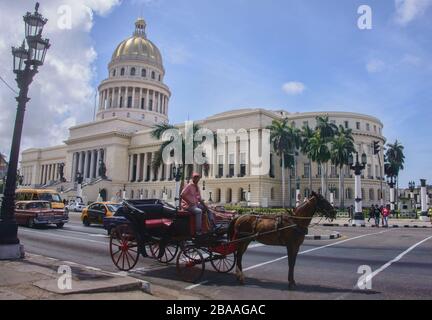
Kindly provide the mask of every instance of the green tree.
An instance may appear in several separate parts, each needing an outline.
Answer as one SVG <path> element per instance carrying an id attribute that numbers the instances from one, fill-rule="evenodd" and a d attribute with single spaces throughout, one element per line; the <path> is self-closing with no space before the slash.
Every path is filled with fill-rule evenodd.
<path id="1" fill-rule="evenodd" d="M 354 141 L 351 129 L 345 130 L 343 126 L 340 126 L 338 131 L 336 135 L 331 142 L 331 160 L 334 165 L 339 168 L 339 204 L 340 208 L 344 208 L 344 170 L 343 170 L 345 165 L 348 165 L 348 161 L 349 155 L 355 152 Z"/>
<path id="2" fill-rule="evenodd" d="M 301 139 L 300 150 L 308 159 L 309 172 L 308 183 L 309 192 L 312 192 L 312 164 L 311 159 L 309 156 L 309 152 L 310 140 L 313 136 L 314 134 L 314 130 L 312 130 L 308 125 L 303 127 L 301 132 L 300 135 Z"/>
<path id="3" fill-rule="evenodd" d="M 404 169 L 405 156 L 404 153 L 404 146 L 397 140 L 392 144 L 387 144 L 387 149 L 385 155 L 385 162 L 384 169 L 387 176 L 396 178 L 397 185 L 396 192 L 397 197 L 398 193 L 399 172 Z"/>
<path id="4" fill-rule="evenodd" d="M 270 140 L 272 144 L 274 150 L 281 159 L 282 175 L 282 204 L 285 209 L 285 197 L 286 194 L 285 189 L 285 170 L 289 165 L 290 160 L 294 155 L 295 150 L 299 147 L 300 143 L 300 137 L 298 131 L 293 127 L 288 124 L 288 119 L 286 118 L 282 120 L 273 120 L 271 125 L 266 127 L 270 132 Z"/>
<path id="5" fill-rule="evenodd" d="M 320 131 L 316 130 L 313 136 L 309 141 L 308 153 L 308 157 L 313 161 L 317 163 L 321 168 L 321 186 L 322 194 L 325 195 L 325 184 L 324 175 L 325 177 L 324 170 L 324 165 L 331 159 L 331 155 L 327 140 L 322 137 Z"/>

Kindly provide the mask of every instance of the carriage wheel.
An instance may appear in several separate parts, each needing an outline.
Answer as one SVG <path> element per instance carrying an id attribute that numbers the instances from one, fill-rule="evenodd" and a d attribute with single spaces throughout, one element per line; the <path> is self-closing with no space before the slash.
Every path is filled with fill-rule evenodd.
<path id="1" fill-rule="evenodd" d="M 236 263 L 236 253 L 230 253 L 232 254 L 224 255 L 216 254 L 212 254 L 211 261 L 210 261 L 212 266 L 217 272 L 222 273 L 229 273 L 234 267 Z"/>
<path id="2" fill-rule="evenodd" d="M 168 263 L 174 260 L 177 255 L 178 251 L 178 245 L 169 245 L 165 247 L 165 251 L 163 255 L 158 261 L 162 263 Z M 157 258 L 159 255 L 159 249 L 160 251 L 159 243 L 154 243 L 149 246 L 150 247 L 150 251 L 153 258 Z"/>
<path id="3" fill-rule="evenodd" d="M 118 269 L 122 271 L 128 271 L 135 267 L 138 261 L 139 255 L 139 249 L 137 240 L 132 229 L 129 225 L 121 225 L 113 229 L 111 233 L 110 240 L 110 252 L 111 258 L 113 262 Z"/>
<path id="4" fill-rule="evenodd" d="M 177 259 L 177 265 L 176 263 L 177 272 L 183 281 L 190 282 L 194 283 L 200 280 L 204 272 L 205 266 L 205 262 L 202 254 L 197 248 L 191 247 L 186 247 L 178 254 Z"/>

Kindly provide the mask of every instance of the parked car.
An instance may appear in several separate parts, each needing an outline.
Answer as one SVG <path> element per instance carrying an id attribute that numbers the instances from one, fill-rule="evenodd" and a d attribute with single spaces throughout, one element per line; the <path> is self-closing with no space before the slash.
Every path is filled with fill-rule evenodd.
<path id="1" fill-rule="evenodd" d="M 18 201 L 16 203 L 15 214 L 16 220 L 19 225 L 25 225 L 31 228 L 35 227 L 37 225 L 44 225 L 55 224 L 58 228 L 62 228 L 69 220 L 67 212 L 54 209 L 49 201 Z"/>
<path id="2" fill-rule="evenodd" d="M 78 212 L 82 212 L 82 211 L 86 206 L 83 202 L 78 199 L 74 200 L 75 199 L 71 199 L 70 201 L 69 199 L 69 203 L 66 207 L 69 211 Z"/>
<path id="3" fill-rule="evenodd" d="M 114 215 L 114 214 L 121 206 L 121 204 L 112 202 L 95 202 L 86 207 L 82 210 L 81 219 L 85 226 L 89 226 L 93 224 L 103 225 L 103 218 Z"/>
<path id="4" fill-rule="evenodd" d="M 56 210 L 63 213 L 65 210 L 65 206 L 63 201 L 60 195 L 56 190 L 48 189 L 39 189 L 25 188 L 21 188 L 16 190 L 16 201 L 29 201 L 33 200 L 50 201 L 52 209 Z"/>

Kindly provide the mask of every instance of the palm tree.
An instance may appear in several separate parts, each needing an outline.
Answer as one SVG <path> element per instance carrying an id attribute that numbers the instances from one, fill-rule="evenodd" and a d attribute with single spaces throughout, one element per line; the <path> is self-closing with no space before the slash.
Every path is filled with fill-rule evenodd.
<path id="1" fill-rule="evenodd" d="M 312 164 L 311 160 L 309 156 L 309 148 L 310 140 L 313 136 L 314 135 L 314 131 L 307 125 L 302 128 L 302 130 L 300 134 L 301 140 L 300 151 L 308 158 L 309 174 L 309 192 L 312 192 Z"/>
<path id="2" fill-rule="evenodd" d="M 327 149 L 330 150 L 331 146 L 331 142 L 334 137 L 338 132 L 338 128 L 335 124 L 330 122 L 328 114 L 323 116 L 317 116 L 316 118 L 317 124 L 315 130 L 319 133 L 322 143 L 327 145 Z M 330 159 L 330 157 L 324 156 L 323 159 L 328 159 L 322 163 L 321 182 L 322 180 L 322 193 L 326 199 L 327 197 L 327 182 L 328 178 L 327 169 L 327 163 Z"/>
<path id="3" fill-rule="evenodd" d="M 273 120 L 271 125 L 266 127 L 270 132 L 270 137 L 274 151 L 279 155 L 281 159 L 282 175 L 282 203 L 284 209 L 285 207 L 285 167 L 286 169 L 290 158 L 290 152 L 292 152 L 298 147 L 299 143 L 299 137 L 298 133 L 295 128 L 294 128 L 288 124 L 288 119 L 286 118 L 282 120 Z"/>
<path id="4" fill-rule="evenodd" d="M 162 158 L 163 151 L 172 141 L 164 141 L 156 152 L 151 164 L 152 169 L 156 174 L 158 170 L 163 163 L 163 156 Z M 167 130 L 174 129 L 179 129 L 174 126 L 168 123 L 161 123 L 153 126 L 152 130 L 151 135 L 154 139 L 161 140 L 163 135 Z M 182 190 L 184 184 L 186 168 L 190 174 L 193 168 L 193 164 L 188 164 L 185 167 L 185 161 L 186 163 L 185 156 L 185 140 L 183 135 L 182 137 L 182 157 L 180 165 L 185 169 L 182 172 L 181 181 L 181 185 L 180 190 Z M 193 126 L 193 136 L 199 129 L 200 131 L 200 126 L 194 123 Z M 194 141 L 193 149 L 195 149 L 200 142 Z"/>
<path id="5" fill-rule="evenodd" d="M 343 169 L 345 165 L 348 165 L 348 161 L 349 155 L 355 152 L 354 141 L 351 130 L 345 130 L 343 126 L 340 126 L 337 134 L 334 138 L 331 143 L 331 160 L 334 165 L 339 168 L 339 207 L 344 209 L 344 174 Z"/>
<path id="6" fill-rule="evenodd" d="M 320 131 L 316 130 L 313 136 L 309 141 L 308 153 L 308 157 L 313 161 L 317 163 L 321 168 L 321 191 L 324 196 L 325 185 L 324 176 L 324 164 L 328 162 L 331 157 L 330 150 L 328 144 L 327 139 L 325 139 L 321 136 Z"/>
<path id="7" fill-rule="evenodd" d="M 397 185 L 396 192 L 397 197 L 398 193 L 399 172 L 404 169 L 404 163 L 405 159 L 404 150 L 404 146 L 396 140 L 394 144 L 387 144 L 387 150 L 385 156 L 385 172 L 388 176 L 396 178 Z"/>

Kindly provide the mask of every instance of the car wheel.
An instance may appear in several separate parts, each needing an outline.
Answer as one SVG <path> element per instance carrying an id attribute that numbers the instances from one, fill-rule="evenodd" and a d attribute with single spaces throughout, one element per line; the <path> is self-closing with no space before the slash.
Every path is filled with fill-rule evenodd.
<path id="1" fill-rule="evenodd" d="M 63 229 L 64 223 L 58 223 L 56 224 L 57 228 L 61 229 L 62 227 Z"/>
<path id="2" fill-rule="evenodd" d="M 90 226 L 90 223 L 88 217 L 84 217 L 83 220 L 83 221 L 84 226 L 88 226 L 86 227 Z"/>
<path id="3" fill-rule="evenodd" d="M 27 227 L 29 228 L 33 228 L 35 227 L 34 220 L 35 219 L 29 219 L 27 223 Z"/>

